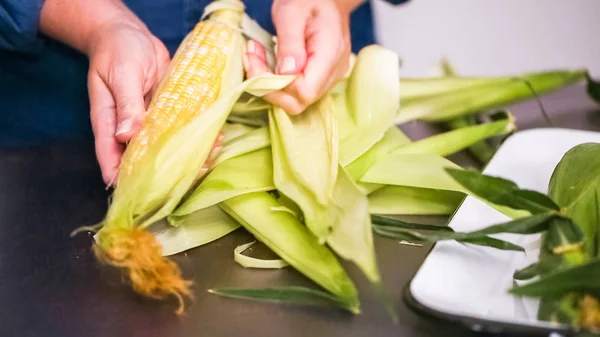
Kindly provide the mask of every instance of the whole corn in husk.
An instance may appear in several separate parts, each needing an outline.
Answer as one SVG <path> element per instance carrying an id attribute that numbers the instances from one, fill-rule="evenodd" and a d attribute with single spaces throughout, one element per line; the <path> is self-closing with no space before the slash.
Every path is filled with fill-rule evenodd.
<path id="1" fill-rule="evenodd" d="M 185 39 L 175 55 L 168 71 L 155 92 L 140 130 L 132 139 L 123 156 L 116 185 L 107 214 L 96 237 L 95 252 L 100 261 L 123 269 L 135 290 L 144 295 L 155 298 L 163 298 L 169 295 L 177 297 L 180 303 L 178 313 L 183 312 L 183 297 L 190 295 L 190 282 L 183 280 L 177 265 L 162 256 L 161 247 L 156 238 L 146 231 L 146 227 L 168 216 L 198 179 L 211 149 L 227 119 L 229 112 L 241 94 L 247 92 L 259 96 L 284 87 L 292 81 L 293 77 L 267 75 L 243 81 L 242 53 L 246 41 L 239 28 L 244 12 L 244 6 L 239 0 L 224 1 L 216 1 L 210 6 L 209 19 L 201 21 Z"/>

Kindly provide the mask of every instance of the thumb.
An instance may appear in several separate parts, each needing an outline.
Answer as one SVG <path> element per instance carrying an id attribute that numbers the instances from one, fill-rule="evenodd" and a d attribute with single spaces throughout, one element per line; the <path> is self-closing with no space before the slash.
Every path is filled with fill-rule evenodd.
<path id="1" fill-rule="evenodd" d="M 273 21 L 277 34 L 277 67 L 276 72 L 279 74 L 296 74 L 302 71 L 305 65 L 307 58 L 305 39 L 305 28 L 310 15 L 310 9 L 298 2 L 288 2 L 273 9 Z"/>
<path id="2" fill-rule="evenodd" d="M 111 91 L 115 102 L 117 121 L 117 126 L 115 132 L 115 136 L 119 142 L 126 143 L 137 132 L 141 124 L 145 111 L 145 104 L 143 88 L 144 79 L 142 70 L 137 66 L 124 66 L 113 79 L 109 84 L 109 88 Z"/>

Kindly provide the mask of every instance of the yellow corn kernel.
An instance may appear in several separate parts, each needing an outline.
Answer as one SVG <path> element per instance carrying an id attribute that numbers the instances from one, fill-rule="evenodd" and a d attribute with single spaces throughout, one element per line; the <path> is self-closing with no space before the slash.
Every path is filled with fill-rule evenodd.
<path id="1" fill-rule="evenodd" d="M 212 105 L 217 99 L 221 88 L 222 75 L 227 63 L 227 58 L 231 52 L 230 46 L 233 35 L 233 29 L 217 21 L 206 20 L 198 23 L 194 29 L 183 42 L 175 54 L 170 67 L 153 96 L 148 108 L 146 117 L 137 135 L 133 137 L 124 154 L 120 170 L 120 175 L 130 175 L 134 170 L 135 163 L 143 157 L 147 149 L 161 137 L 170 131 L 178 129 L 204 110 Z"/>

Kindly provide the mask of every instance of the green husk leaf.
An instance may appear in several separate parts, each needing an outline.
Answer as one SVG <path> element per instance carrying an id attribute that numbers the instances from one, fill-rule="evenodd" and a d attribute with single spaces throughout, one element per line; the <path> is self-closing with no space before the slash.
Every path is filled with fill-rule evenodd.
<path id="1" fill-rule="evenodd" d="M 240 225 L 217 206 L 213 206 L 192 213 L 185 217 L 179 222 L 177 227 L 173 227 L 163 220 L 155 223 L 148 228 L 149 232 L 155 236 L 157 240 L 162 246 L 163 256 L 170 256 L 214 241 L 238 229 Z"/>
<path id="2" fill-rule="evenodd" d="M 415 154 L 411 153 L 407 154 L 400 153 L 398 154 L 391 154 L 375 163 L 360 180 L 361 183 L 365 183 L 404 186 L 460 192 L 471 195 L 470 191 L 457 182 L 445 169 L 460 169 L 460 167 L 447 159 L 438 155 L 430 154 Z M 529 215 L 529 212 L 517 210 L 507 207 L 488 203 L 492 207 L 502 213 L 512 218 L 516 218 Z M 402 171 L 402 175 L 397 173 Z"/>
<path id="3" fill-rule="evenodd" d="M 412 142 L 398 127 L 392 125 L 385 133 L 382 139 L 367 151 L 355 160 L 346 166 L 345 168 L 352 178 L 355 181 L 359 179 L 368 171 L 370 167 L 383 157 L 394 150 Z"/>
<path id="4" fill-rule="evenodd" d="M 449 215 L 453 213 L 465 197 L 463 193 L 451 191 L 389 185 L 375 191 L 368 195 L 369 203 L 369 213 L 374 214 L 416 215 Z"/>
<path id="5" fill-rule="evenodd" d="M 305 225 L 288 212 L 272 211 L 271 208 L 283 206 L 275 197 L 266 192 L 258 192 L 239 196 L 226 200 L 219 204 L 224 211 L 235 219 L 260 241 L 294 268 L 330 292 L 354 311 L 359 311 L 359 302 L 356 288 L 332 252 L 325 246 L 320 244 L 315 236 L 307 229 Z"/>
<path id="6" fill-rule="evenodd" d="M 595 259 L 583 264 L 562 268 L 544 275 L 537 280 L 524 285 L 514 287 L 510 289 L 510 293 L 521 296 L 534 297 L 554 297 L 562 295 L 572 291 L 595 290 L 600 289 L 600 259 Z"/>
<path id="7" fill-rule="evenodd" d="M 593 80 L 589 74 L 586 75 L 587 83 L 587 92 L 588 94 L 595 102 L 600 103 L 600 82 L 596 81 Z"/>
<path id="8" fill-rule="evenodd" d="M 239 264 L 245 268 L 273 269 L 280 269 L 285 267 L 290 265 L 282 259 L 272 259 L 268 260 L 251 257 L 243 254 L 243 252 L 249 248 L 257 242 L 253 241 L 239 246 L 235 248 L 234 253 L 234 260 Z"/>
<path id="9" fill-rule="evenodd" d="M 530 279 L 536 276 L 547 273 L 558 267 L 561 264 L 562 258 L 560 255 L 548 254 L 545 258 L 538 261 L 526 267 L 516 271 L 513 275 L 513 278 L 517 280 L 525 280 Z"/>
<path id="10" fill-rule="evenodd" d="M 274 169 L 273 174 L 275 186 L 280 193 L 286 196 L 296 203 L 303 212 L 307 226 L 323 243 L 329 234 L 332 225 L 328 218 L 328 207 L 330 203 L 338 170 L 337 155 L 337 132 L 335 119 L 330 110 L 331 102 L 327 96 L 303 113 L 297 116 L 290 116 L 283 110 L 277 107 L 271 110 L 269 114 Z"/>
<path id="11" fill-rule="evenodd" d="M 267 116 L 266 112 L 263 116 L 263 114 L 254 113 L 256 114 L 245 116 L 247 115 L 231 114 L 229 115 L 227 121 L 232 123 L 236 123 L 246 125 L 252 127 L 259 127 L 268 126 L 268 122 L 266 116 Z"/>
<path id="12" fill-rule="evenodd" d="M 340 139 L 339 160 L 340 164 L 346 166 L 367 151 L 380 140 L 393 123 L 394 119 L 398 112 L 400 101 L 400 87 L 398 79 L 399 69 L 398 57 L 396 53 L 377 45 L 371 45 L 362 49 L 358 54 L 345 93 L 338 94 L 336 100 L 336 115 L 339 122 L 339 135 Z"/>
<path id="13" fill-rule="evenodd" d="M 513 132 L 515 129 L 514 119 L 507 115 L 505 119 L 490 123 L 466 127 L 446 132 L 417 141 L 395 149 L 392 153 L 428 153 L 437 154 L 444 157 L 465 149 L 479 142 L 494 136 L 504 135 Z"/>
<path id="14" fill-rule="evenodd" d="M 496 152 L 496 149 L 489 144 L 488 144 L 486 140 L 482 140 L 478 142 L 473 144 L 467 148 L 468 152 L 470 153 L 483 165 L 487 164 L 491 159 Z M 475 115 L 465 115 L 467 116 L 462 116 L 443 123 L 446 128 L 452 130 L 460 129 L 469 127 L 474 125 L 478 125 L 477 119 Z M 509 118 L 513 118 L 512 114 L 507 112 L 506 114 Z"/>
<path id="15" fill-rule="evenodd" d="M 453 76 L 436 76 L 430 77 L 400 78 L 401 94 L 401 101 L 407 101 L 431 97 L 460 92 L 464 90 L 469 90 L 478 89 L 484 87 L 502 85 L 510 82 L 511 78 L 501 77 L 475 77 Z"/>
<path id="16" fill-rule="evenodd" d="M 443 122 L 462 116 L 488 109 L 495 108 L 525 100 L 540 94 L 549 92 L 583 80 L 587 72 L 581 71 L 549 71 L 547 72 L 531 73 L 518 77 L 505 77 L 511 81 L 492 85 L 486 84 L 479 87 L 474 87 L 432 96 L 425 96 L 409 100 L 404 100 L 399 114 L 395 121 L 398 124 L 413 121 Z"/>
<path id="17" fill-rule="evenodd" d="M 218 295 L 233 298 L 272 303 L 303 305 L 332 307 L 339 307 L 350 311 L 354 313 L 360 313 L 357 309 L 340 300 L 328 293 L 314 289 L 296 286 L 287 286 L 289 287 L 271 288 L 247 289 L 212 289 L 208 292 Z"/>
<path id="18" fill-rule="evenodd" d="M 548 214 L 537 214 L 531 216 L 514 220 L 507 222 L 494 225 L 478 230 L 470 232 L 444 232 L 438 231 L 428 234 L 417 234 L 427 241 L 452 240 L 459 240 L 479 238 L 493 234 L 507 233 L 522 234 L 535 234 L 547 230 L 552 221 L 558 215 Z M 380 229 L 385 229 L 392 226 L 388 224 L 384 226 L 379 226 Z M 388 221 L 393 222 L 396 220 L 394 219 L 388 219 Z"/>
<path id="19" fill-rule="evenodd" d="M 373 229 L 377 234 L 390 239 L 401 240 L 411 242 L 435 242 L 449 239 L 434 238 L 418 232 L 397 227 L 374 225 Z M 480 237 L 456 239 L 457 242 L 471 244 L 510 251 L 524 251 L 524 248 L 506 241 L 486 236 L 480 236 Z"/>
<path id="20" fill-rule="evenodd" d="M 214 167 L 231 158 L 268 147 L 270 146 L 270 139 L 268 127 L 260 127 L 252 130 L 229 141 L 224 143 L 221 150 L 218 155 L 213 164 Z"/>
<path id="21" fill-rule="evenodd" d="M 528 211 L 533 214 L 542 213 L 561 210 L 560 208 L 554 201 L 544 194 L 535 191 L 519 189 L 517 185 L 511 181 L 502 178 L 489 176 L 473 170 L 465 170 L 447 169 L 446 171 L 456 180 L 473 194 L 496 205 L 506 206 L 515 209 Z"/>
<path id="22" fill-rule="evenodd" d="M 273 164 L 270 148 L 267 148 L 241 155 L 227 160 L 213 169 L 198 186 L 169 217 L 169 221 L 174 225 L 184 216 L 201 209 L 216 205 L 223 201 L 239 195 L 256 192 L 274 190 L 275 186 L 273 180 Z"/>
<path id="23" fill-rule="evenodd" d="M 252 131 L 256 128 L 243 124 L 235 123 L 225 123 L 222 129 L 223 135 L 222 144 L 224 145 L 231 142 L 231 141 Z"/>
<path id="24" fill-rule="evenodd" d="M 397 219 L 393 219 L 383 216 L 371 215 L 372 222 L 377 225 L 381 228 L 389 227 L 393 228 L 410 229 L 417 230 L 440 231 L 444 231 L 452 232 L 454 231 L 451 227 L 447 226 L 434 225 L 426 224 L 420 224 L 408 222 Z"/>

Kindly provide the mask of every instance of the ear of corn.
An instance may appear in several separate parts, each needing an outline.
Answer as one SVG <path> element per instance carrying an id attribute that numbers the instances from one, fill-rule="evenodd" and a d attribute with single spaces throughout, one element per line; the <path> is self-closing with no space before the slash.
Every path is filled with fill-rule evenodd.
<path id="1" fill-rule="evenodd" d="M 100 261 L 120 268 L 126 273 L 135 291 L 150 297 L 161 298 L 172 295 L 178 298 L 180 303 L 178 313 L 183 313 L 183 296 L 189 296 L 191 283 L 183 280 L 177 265 L 162 256 L 161 245 L 145 228 L 169 215 L 199 177 L 199 173 L 235 102 L 244 91 L 258 96 L 284 87 L 294 79 L 290 76 L 265 75 L 243 82 L 242 52 L 245 45 L 242 33 L 238 29 L 244 10 L 243 4 L 238 0 L 225 1 L 217 1 L 208 20 L 200 22 L 186 38 L 178 50 L 166 75 L 158 87 L 150 103 L 147 115 L 138 134 L 133 138 L 124 154 L 115 190 L 103 226 L 96 236 L 95 252 Z"/>

